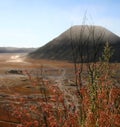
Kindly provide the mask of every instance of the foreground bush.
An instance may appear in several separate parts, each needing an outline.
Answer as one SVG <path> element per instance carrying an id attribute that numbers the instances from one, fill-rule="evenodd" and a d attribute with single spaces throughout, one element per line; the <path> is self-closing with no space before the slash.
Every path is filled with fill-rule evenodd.
<path id="1" fill-rule="evenodd" d="M 106 45 L 103 55 L 100 62 L 96 63 L 92 63 L 86 64 L 88 68 L 86 78 L 80 71 L 80 67 L 84 65 L 80 64 L 79 65 L 76 69 L 75 78 L 76 76 L 76 89 L 73 94 L 74 98 L 78 98 L 77 99 L 73 99 L 68 96 L 61 90 L 57 84 L 54 84 L 48 80 L 46 80 L 42 77 L 36 78 L 32 77 L 29 72 L 26 71 L 26 75 L 27 74 L 32 85 L 36 88 L 40 90 L 40 94 L 30 98 L 31 97 L 24 97 L 16 96 L 15 101 L 20 102 L 16 104 L 11 104 L 11 114 L 15 117 L 17 118 L 20 123 L 16 126 L 19 127 L 119 127 L 120 125 L 120 89 L 114 86 L 115 82 L 113 78 L 112 80 L 112 71 L 109 62 L 110 54 L 110 49 L 109 45 Z M 87 82 L 85 83 L 87 84 L 83 84 L 83 81 Z"/>

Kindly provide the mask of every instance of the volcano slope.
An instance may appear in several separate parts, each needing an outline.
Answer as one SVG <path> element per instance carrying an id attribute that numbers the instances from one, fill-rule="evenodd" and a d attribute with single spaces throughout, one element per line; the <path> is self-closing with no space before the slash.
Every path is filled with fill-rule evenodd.
<path id="1" fill-rule="evenodd" d="M 32 58 L 39 59 L 46 59 L 61 60 L 65 60 L 73 62 L 75 60 L 79 62 L 89 62 L 98 61 L 102 54 L 102 52 L 104 48 L 105 43 L 108 42 L 111 47 L 111 49 L 113 53 L 112 57 L 110 61 L 113 62 L 120 62 L 120 53 L 119 55 L 120 47 L 120 37 L 119 37 L 110 31 L 105 28 L 100 26 L 78 25 L 70 28 L 54 39 L 42 47 L 39 48 L 35 51 L 29 54 L 28 56 Z"/>

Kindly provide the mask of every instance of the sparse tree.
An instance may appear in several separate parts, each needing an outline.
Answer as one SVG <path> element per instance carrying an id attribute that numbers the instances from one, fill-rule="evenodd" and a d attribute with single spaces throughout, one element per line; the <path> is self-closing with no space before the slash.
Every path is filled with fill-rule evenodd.
<path id="1" fill-rule="evenodd" d="M 86 77 L 88 76 L 90 86 L 91 94 L 92 104 L 93 109 L 92 110 L 94 111 L 96 107 L 95 101 L 94 101 L 97 95 L 97 85 L 96 83 L 100 75 L 100 71 L 101 73 L 104 67 L 105 70 L 105 66 L 104 65 L 103 67 L 103 62 L 109 63 L 109 61 L 112 55 L 111 50 L 111 46 L 110 48 L 109 43 L 104 42 L 104 35 L 105 35 L 104 31 L 99 31 L 101 30 L 96 29 L 96 27 L 92 25 L 85 25 L 86 15 L 83 19 L 83 22 L 80 29 L 79 33 L 76 34 L 79 34 L 75 36 L 71 26 L 70 33 L 70 41 L 72 49 L 72 54 L 74 67 L 75 73 L 75 82 L 77 90 L 78 95 L 79 93 L 80 101 L 80 121 L 82 124 L 85 120 L 86 115 L 84 112 L 82 103 L 83 99 L 83 96 L 81 92 L 82 87 L 84 87 L 83 80 L 85 80 L 85 74 L 83 74 L 86 70 L 87 72 Z M 99 61 L 101 57 L 101 59 L 103 60 Z M 84 68 L 86 68 L 86 69 L 84 72 Z M 109 70 L 108 68 L 106 69 Z M 106 66 L 107 67 L 109 66 Z"/>

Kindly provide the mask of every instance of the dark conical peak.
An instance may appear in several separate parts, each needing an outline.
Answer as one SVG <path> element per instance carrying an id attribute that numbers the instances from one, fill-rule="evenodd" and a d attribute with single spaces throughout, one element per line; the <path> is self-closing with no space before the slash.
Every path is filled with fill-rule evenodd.
<path id="1" fill-rule="evenodd" d="M 71 46 L 71 42 L 76 48 L 76 52 L 78 52 L 78 50 L 83 47 L 83 43 L 89 43 L 87 44 L 91 47 L 87 47 L 88 48 L 90 48 L 90 55 L 92 56 L 93 55 L 91 52 L 93 52 L 94 49 L 93 48 L 95 44 L 97 44 L 102 45 L 101 50 L 100 48 L 101 53 L 103 51 L 103 47 L 107 41 L 108 42 L 109 42 L 114 49 L 114 58 L 111 60 L 116 61 L 120 61 L 119 53 L 120 49 L 120 37 L 119 37 L 110 31 L 105 28 L 100 26 L 84 25 L 76 25 L 71 27 L 67 30 L 51 41 L 45 45 L 34 52 L 30 53 L 29 56 L 33 58 L 39 58 L 50 59 L 67 60 L 72 60 L 72 51 L 73 53 Z M 84 46 L 84 53 L 85 55 L 86 50 L 86 46 L 85 48 Z M 78 48 L 79 46 L 79 49 Z"/>
<path id="2" fill-rule="evenodd" d="M 73 38 L 73 39 L 77 38 L 77 39 L 81 37 L 82 38 L 87 38 L 89 35 L 89 37 L 94 35 L 95 39 L 96 38 L 101 36 L 105 41 L 109 41 L 110 43 L 110 40 L 112 44 L 113 43 L 117 42 L 120 38 L 115 34 L 105 28 L 101 26 L 89 25 L 77 25 L 70 27 L 67 31 L 63 32 L 58 38 L 60 39 L 68 37 L 69 38 Z"/>

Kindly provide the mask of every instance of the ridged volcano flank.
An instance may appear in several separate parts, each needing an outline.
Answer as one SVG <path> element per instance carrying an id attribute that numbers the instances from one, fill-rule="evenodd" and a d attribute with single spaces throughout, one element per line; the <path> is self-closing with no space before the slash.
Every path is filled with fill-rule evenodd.
<path id="1" fill-rule="evenodd" d="M 100 52 L 98 58 L 102 53 L 102 51 L 105 43 L 108 42 L 109 42 L 114 50 L 114 54 L 111 60 L 113 61 L 111 62 L 120 62 L 120 57 L 119 53 L 120 49 L 120 37 L 119 37 L 113 33 L 106 29 L 102 27 L 98 26 L 93 26 L 81 25 L 77 25 L 79 26 L 74 26 L 69 29 L 42 47 L 41 47 L 37 50 L 29 54 L 29 57 L 40 59 L 40 58 L 44 59 L 48 59 L 65 60 L 72 61 L 73 57 L 72 59 L 73 52 L 71 44 L 72 44 L 76 53 L 79 52 L 76 50 L 84 50 L 85 53 L 89 47 L 89 53 L 91 57 L 92 55 L 93 50 L 96 50 L 96 45 L 100 47 L 99 48 Z M 88 44 L 86 48 L 84 44 Z M 89 61 L 93 61 L 92 59 Z M 84 53 L 83 53 L 84 55 L 86 54 Z M 84 57 L 86 57 L 85 55 Z"/>

